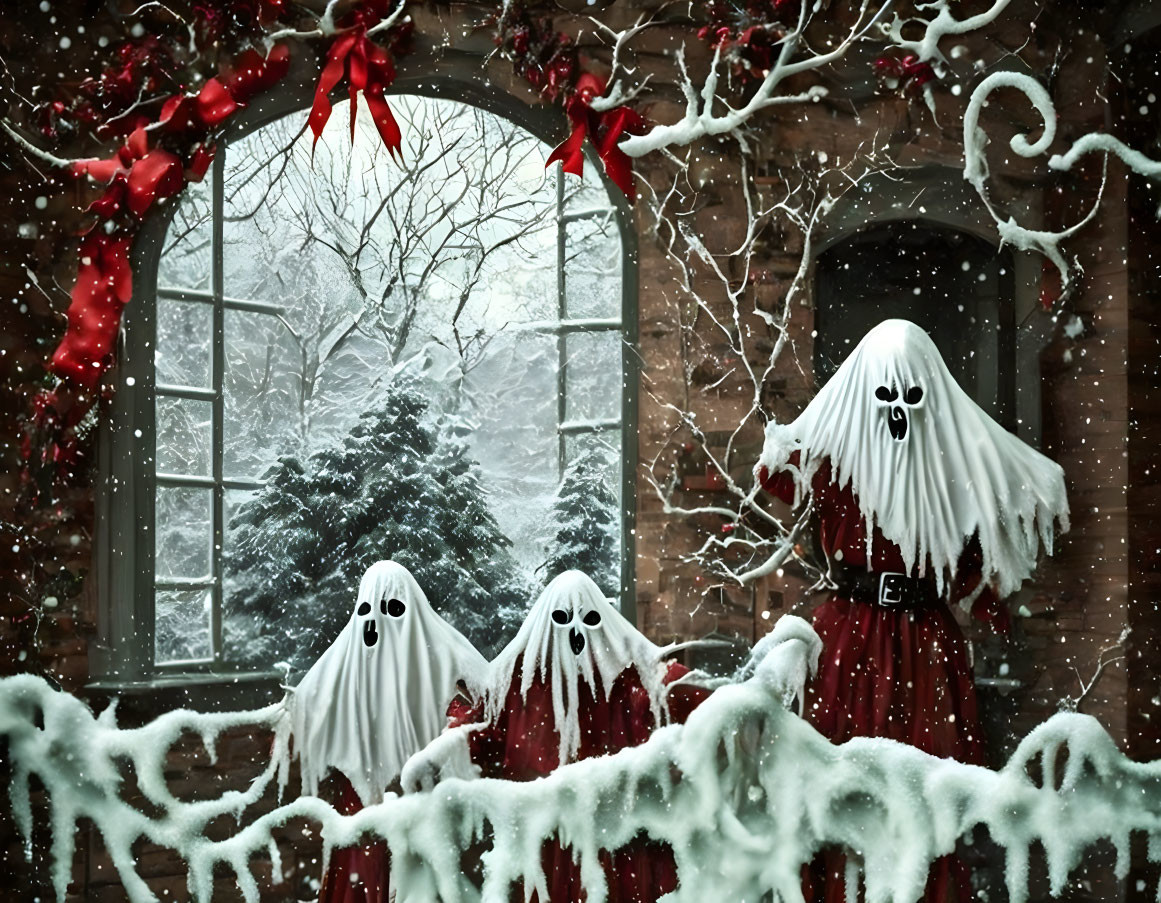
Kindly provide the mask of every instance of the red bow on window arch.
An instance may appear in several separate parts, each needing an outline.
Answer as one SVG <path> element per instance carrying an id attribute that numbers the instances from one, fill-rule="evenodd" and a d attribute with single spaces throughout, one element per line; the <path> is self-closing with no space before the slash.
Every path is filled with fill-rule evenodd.
<path id="1" fill-rule="evenodd" d="M 392 56 L 388 50 L 373 43 L 367 36 L 367 31 L 382 18 L 386 10 L 380 3 L 357 11 L 353 15 L 354 29 L 340 37 L 331 46 L 316 88 L 313 105 L 308 120 L 316 145 L 333 110 L 328 95 L 346 74 L 350 102 L 350 124 L 352 141 L 354 136 L 358 92 L 362 91 L 380 137 L 391 154 L 401 153 L 401 131 L 384 96 L 386 90 L 394 81 L 396 72 Z M 405 36 L 407 29 L 406 22 L 393 39 L 392 43 Z"/>
<path id="2" fill-rule="evenodd" d="M 607 174 L 631 202 L 636 198 L 631 159 L 617 145 L 623 135 L 639 133 L 645 127 L 645 119 L 625 105 L 603 112 L 596 112 L 591 107 L 593 100 L 604 95 L 606 86 L 603 80 L 589 73 L 583 73 L 578 79 L 575 90 L 566 106 L 566 112 L 573 125 L 572 131 L 568 138 L 554 149 L 545 166 L 561 160 L 563 171 L 579 176 L 583 175 L 584 143 L 587 136 L 596 149 Z"/>

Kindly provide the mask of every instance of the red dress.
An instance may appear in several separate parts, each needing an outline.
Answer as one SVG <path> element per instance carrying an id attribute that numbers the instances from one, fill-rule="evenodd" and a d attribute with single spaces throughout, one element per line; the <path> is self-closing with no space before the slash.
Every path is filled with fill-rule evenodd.
<path id="1" fill-rule="evenodd" d="M 934 599 L 914 607 L 893 607 L 857 600 L 840 590 L 815 609 L 812 622 L 823 643 L 817 678 L 808 684 L 804 717 L 832 741 L 839 744 L 855 736 L 884 737 L 907 743 L 933 755 L 983 765 L 984 750 L 972 672 L 964 636 L 947 605 L 969 597 L 980 586 L 981 570 L 978 541 L 968 542 L 945 600 Z M 829 561 L 856 572 L 868 571 L 865 521 L 850 485 L 841 488 L 833 482 L 829 460 L 816 471 L 811 488 L 818 538 Z M 932 866 L 925 901 L 965 900 L 971 896 L 965 868 L 953 857 L 944 857 Z M 808 887 L 807 900 L 844 901 L 842 855 L 825 855 L 825 874 L 820 876 L 817 861 Z M 875 527 L 868 570 L 878 573 L 905 571 L 901 550 Z M 1005 631 L 1008 613 L 986 586 L 972 604 L 973 615 Z M 794 500 L 794 482 L 789 472 L 763 476 L 763 487 L 789 504 Z"/>
<path id="2" fill-rule="evenodd" d="M 524 781 L 548 775 L 559 765 L 559 736 L 554 725 L 551 688 L 538 678 L 521 699 L 519 668 L 513 675 L 503 711 L 495 722 L 470 734 L 469 745 L 470 757 L 485 777 Z M 628 667 L 617 678 L 607 699 L 581 681 L 579 760 L 613 753 L 645 742 L 655 727 L 647 693 L 634 667 Z M 670 846 L 640 837 L 614 852 L 602 852 L 600 857 L 608 885 L 608 903 L 652 903 L 678 886 L 676 866 Z M 549 899 L 541 903 L 578 903 L 586 898 L 578 867 L 570 853 L 552 839 L 542 847 L 542 865 L 548 882 Z M 667 701 L 671 722 L 682 723 L 710 692 L 700 687 L 681 685 L 670 690 Z M 455 706 L 448 712 L 454 724 L 476 723 L 484 718 L 482 705 L 470 710 Z M 689 672 L 684 666 L 672 661 L 664 677 L 667 685 Z M 522 889 L 515 888 L 512 899 L 523 901 Z"/>
<path id="3" fill-rule="evenodd" d="M 346 847 L 333 850 L 320 890 L 319 903 L 389 903 L 390 854 L 385 842 L 377 841 L 354 847 Z M 353 815 L 363 808 L 362 802 L 347 778 L 337 772 L 332 772 L 337 792 L 334 807 L 341 815 Z"/>

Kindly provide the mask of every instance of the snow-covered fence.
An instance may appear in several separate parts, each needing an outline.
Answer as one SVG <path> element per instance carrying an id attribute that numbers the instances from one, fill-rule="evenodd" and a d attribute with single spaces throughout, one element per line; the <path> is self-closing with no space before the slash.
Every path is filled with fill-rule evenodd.
<path id="1" fill-rule="evenodd" d="M 909 903 L 921 896 L 930 862 L 954 849 L 957 839 L 979 824 L 1006 850 L 1010 899 L 1027 900 L 1030 847 L 1042 843 L 1055 893 L 1091 845 L 1106 838 L 1116 849 L 1118 874 L 1126 874 L 1130 833 L 1145 832 L 1151 859 L 1161 860 L 1161 763 L 1139 764 L 1125 758 L 1095 719 L 1077 714 L 1058 714 L 1027 736 L 1007 765 L 999 771 L 938 759 L 896 742 L 864 738 L 834 746 L 784 705 L 785 688 L 760 669 L 750 681 L 722 687 L 683 724 L 660 728 L 643 746 L 565 766 L 545 779 L 524 783 L 447 780 L 430 792 L 394 797 L 346 818 L 315 797 L 301 797 L 262 816 L 224 840 L 210 841 L 202 830 L 218 814 L 239 813 L 260 797 L 286 764 L 285 729 L 281 706 L 230 714 L 171 713 L 140 729 L 118 730 L 111 709 L 95 718 L 84 704 L 31 675 L 0 679 L 0 733 L 8 742 L 13 817 L 26 837 L 31 837 L 30 775 L 42 780 L 51 801 L 55 889 L 62 900 L 70 871 L 76 821 L 90 817 L 101 832 L 131 901 L 156 899 L 135 870 L 130 847 L 139 836 L 177 851 L 189 864 L 191 890 L 200 901 L 209 900 L 215 863 L 230 865 L 248 901 L 259 897 L 249 858 L 268 850 L 278 868 L 274 831 L 293 818 L 304 817 L 320 823 L 327 848 L 347 845 L 368 834 L 385 838 L 391 848 L 398 901 L 507 903 L 512 881 L 545 891 L 539 850 L 553 836 L 574 851 L 592 903 L 603 903 L 607 892 L 598 853 L 620 847 L 643 831 L 673 848 L 681 881 L 672 903 L 710 899 L 757 901 L 770 891 L 780 900 L 801 900 L 801 865 L 823 847 L 844 847 L 861 873 L 869 903 Z M 184 730 L 200 734 L 211 752 L 217 732 L 249 723 L 275 730 L 274 756 L 249 790 L 191 802 L 178 801 L 165 786 L 162 767 L 168 750 Z M 118 760 L 132 761 L 142 792 L 162 813 L 154 818 L 122 802 Z M 492 847 L 483 855 L 483 885 L 477 888 L 460 870 L 461 854 L 488 836 Z"/>

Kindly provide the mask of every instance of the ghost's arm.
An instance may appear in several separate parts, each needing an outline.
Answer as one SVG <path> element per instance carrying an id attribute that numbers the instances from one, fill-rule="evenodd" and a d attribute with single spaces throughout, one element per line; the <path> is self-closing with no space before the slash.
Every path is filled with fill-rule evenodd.
<path id="1" fill-rule="evenodd" d="M 796 450 L 790 456 L 783 468 L 777 468 L 772 471 L 764 465 L 759 465 L 756 475 L 763 488 L 772 495 L 789 505 L 793 505 L 796 499 L 797 489 L 796 477 L 800 460 L 800 453 Z"/>
<path id="2" fill-rule="evenodd" d="M 431 790 L 438 782 L 451 778 L 473 779 L 481 777 L 481 769 L 472 762 L 470 739 L 471 732 L 478 729 L 479 725 L 464 725 L 449 729 L 407 760 L 401 772 L 401 782 L 404 793 L 412 793 Z"/>
<path id="3" fill-rule="evenodd" d="M 800 715 L 804 701 L 806 680 L 816 674 L 822 647 L 821 639 L 810 624 L 803 619 L 792 615 L 783 615 L 775 624 L 773 630 L 756 644 L 743 673 L 750 674 L 750 679 L 766 687 L 789 709 L 797 701 Z"/>
<path id="4" fill-rule="evenodd" d="M 991 626 L 998 633 L 1006 635 L 1010 629 L 1010 614 L 1007 604 L 998 597 L 991 585 L 984 581 L 982 573 L 982 554 L 978 539 L 974 536 L 966 547 L 958 563 L 955 580 L 952 585 L 949 602 L 959 605 L 976 619 Z"/>

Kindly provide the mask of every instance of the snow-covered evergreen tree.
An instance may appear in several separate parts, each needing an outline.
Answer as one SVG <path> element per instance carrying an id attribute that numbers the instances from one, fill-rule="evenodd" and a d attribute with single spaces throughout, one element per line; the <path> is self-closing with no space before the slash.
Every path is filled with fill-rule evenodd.
<path id="1" fill-rule="evenodd" d="M 619 497 L 616 486 L 610 483 L 610 474 L 614 472 L 608 451 L 596 445 L 589 445 L 567 466 L 550 510 L 557 529 L 546 549 L 547 558 L 540 570 L 548 581 L 565 570 L 574 569 L 584 572 L 598 585 L 606 596 L 617 597 L 620 589 L 619 520 Z"/>
<path id="2" fill-rule="evenodd" d="M 381 406 L 365 414 L 342 442 L 311 455 L 306 462 L 285 456 L 265 474 L 266 486 L 238 509 L 229 522 L 230 545 L 225 553 L 225 637 L 228 658 L 264 668 L 283 658 L 298 668 L 308 666 L 336 636 L 348 617 L 361 574 L 376 560 L 391 558 L 409 569 L 437 609 L 487 656 L 503 645 L 518 625 L 531 590 L 488 506 L 476 462 L 469 458 L 465 444 L 442 437 L 417 383 L 401 379 L 391 388 Z"/>

